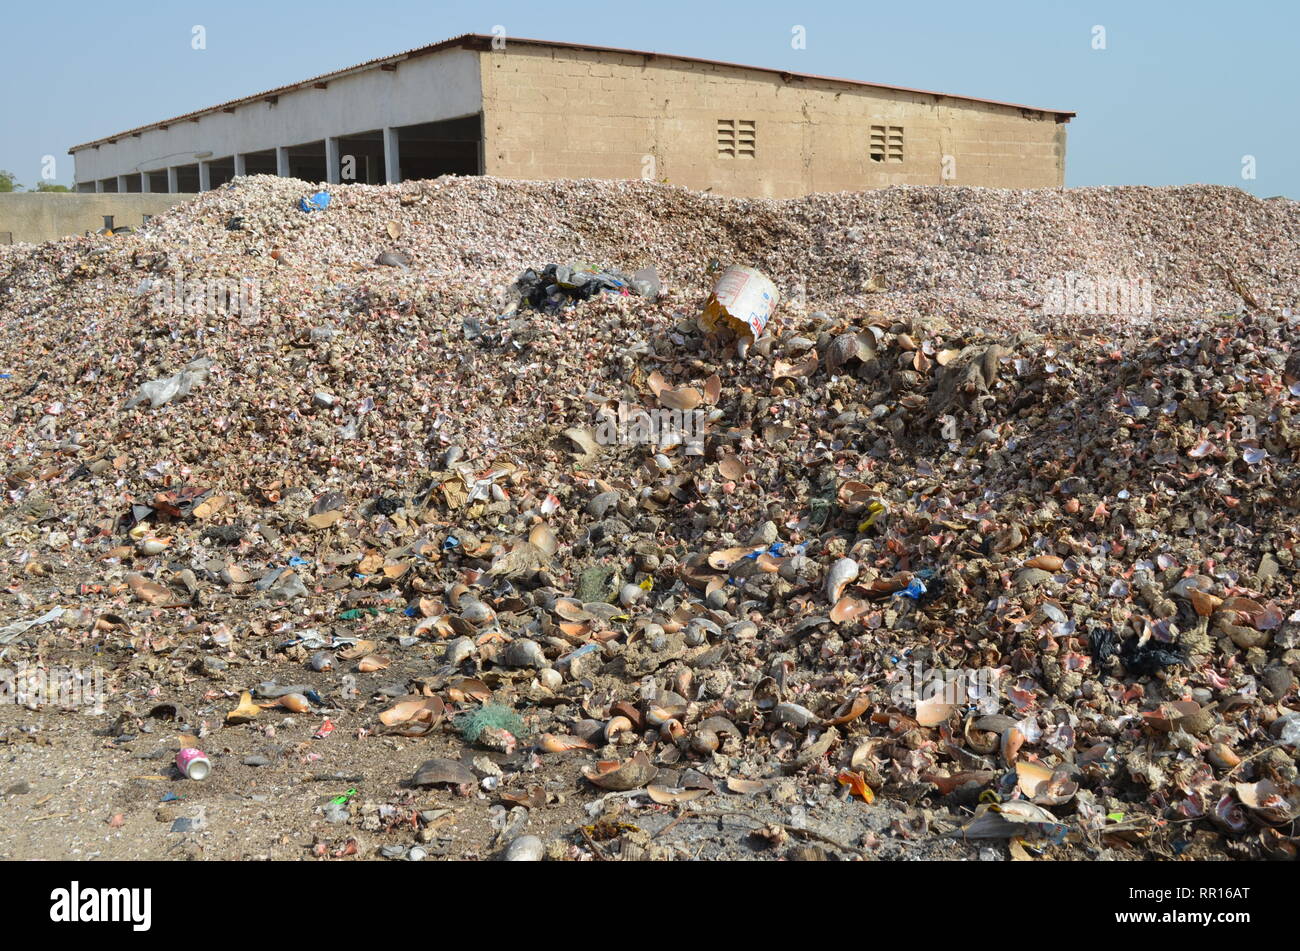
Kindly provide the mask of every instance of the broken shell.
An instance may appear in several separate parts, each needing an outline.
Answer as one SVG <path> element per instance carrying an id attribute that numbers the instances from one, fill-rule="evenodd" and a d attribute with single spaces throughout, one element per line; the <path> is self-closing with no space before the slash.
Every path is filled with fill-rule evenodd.
<path id="1" fill-rule="evenodd" d="M 549 557 L 553 557 L 559 550 L 558 540 L 553 530 L 545 523 L 537 523 L 529 533 L 529 543 Z"/>
<path id="2" fill-rule="evenodd" d="M 475 650 L 474 641 L 468 637 L 459 637 L 448 643 L 444 656 L 444 663 L 455 666 L 460 664 L 471 656 Z"/>
<path id="3" fill-rule="evenodd" d="M 776 704 L 772 715 L 774 722 L 792 726 L 802 729 L 820 720 L 811 710 L 798 704 L 786 702 Z"/>
<path id="4" fill-rule="evenodd" d="M 313 654 L 310 659 L 310 666 L 315 671 L 322 672 L 332 670 L 334 665 L 334 656 L 330 653 L 321 651 Z"/>
<path id="5" fill-rule="evenodd" d="M 495 618 L 495 612 L 486 604 L 470 596 L 463 596 L 459 603 L 460 616 L 471 623 L 481 625 Z"/>
<path id="6" fill-rule="evenodd" d="M 540 645 L 535 641 L 525 638 L 519 638 L 510 642 L 501 653 L 501 662 L 507 666 L 522 668 L 542 668 L 547 666 L 548 662 Z"/>
<path id="7" fill-rule="evenodd" d="M 827 600 L 833 604 L 837 603 L 840 599 L 846 586 L 858 577 L 859 571 L 859 564 L 851 558 L 840 558 L 834 562 L 828 571 L 825 588 Z"/>
<path id="8" fill-rule="evenodd" d="M 869 334 L 846 332 L 835 337 L 827 347 L 825 357 L 826 366 L 829 373 L 834 373 L 847 364 L 853 362 L 865 363 L 875 359 L 876 355 L 873 336 Z"/>
<path id="9" fill-rule="evenodd" d="M 588 461 L 595 458 L 600 452 L 601 447 L 590 429 L 574 427 L 566 430 L 561 434 L 569 443 L 569 452 L 582 461 Z"/>
<path id="10" fill-rule="evenodd" d="M 251 694 L 247 691 L 243 691 L 237 707 L 226 715 L 225 721 L 227 725 L 235 725 L 248 722 L 261 712 L 261 708 L 252 701 Z"/>
<path id="11" fill-rule="evenodd" d="M 1196 588 L 1187 588 L 1187 595 L 1198 615 L 1204 617 L 1210 617 L 1223 603 L 1223 599 L 1204 592 Z"/>
<path id="12" fill-rule="evenodd" d="M 685 735 L 685 728 L 678 719 L 669 719 L 662 724 L 660 728 L 660 737 L 666 742 L 675 743 L 682 739 Z"/>
<path id="13" fill-rule="evenodd" d="M 937 698 L 919 700 L 916 704 L 916 720 L 922 727 L 933 727 L 945 722 L 951 715 L 956 708 L 956 704 L 944 702 Z"/>
<path id="14" fill-rule="evenodd" d="M 604 736 L 605 742 L 609 743 L 614 741 L 618 734 L 632 729 L 632 723 L 627 717 L 619 715 L 611 718 L 604 728 Z"/>
<path id="15" fill-rule="evenodd" d="M 477 783 L 476 777 L 470 769 L 460 762 L 443 758 L 435 758 L 426 761 L 418 768 L 411 781 L 411 785 L 417 787 L 426 787 L 436 785 L 454 785 L 458 786 Z"/>
<path id="16" fill-rule="evenodd" d="M 559 671 L 551 667 L 546 667 L 539 671 L 538 675 L 538 679 L 542 686 L 553 691 L 559 689 L 563 681 L 563 677 Z"/>
<path id="17" fill-rule="evenodd" d="M 598 787 L 613 791 L 627 791 L 641 787 L 654 778 L 658 771 L 644 752 L 639 752 L 624 763 L 602 761 L 593 767 L 584 767 L 582 773 L 587 780 Z"/>
<path id="18" fill-rule="evenodd" d="M 1279 825 L 1291 822 L 1300 816 L 1300 797 L 1295 786 L 1281 786 L 1269 779 L 1264 779 L 1254 783 L 1235 783 L 1233 787 L 1242 804 L 1246 806 L 1256 818 L 1271 825 Z"/>
<path id="19" fill-rule="evenodd" d="M 843 624 L 855 620 L 870 610 L 871 604 L 864 600 L 847 597 L 842 597 L 836 603 L 829 615 L 830 619 L 837 624 Z"/>
<path id="20" fill-rule="evenodd" d="M 595 749 L 594 744 L 577 736 L 560 735 L 549 733 L 544 733 L 538 739 L 538 747 L 545 752 L 552 753 L 560 753 L 575 749 Z"/>

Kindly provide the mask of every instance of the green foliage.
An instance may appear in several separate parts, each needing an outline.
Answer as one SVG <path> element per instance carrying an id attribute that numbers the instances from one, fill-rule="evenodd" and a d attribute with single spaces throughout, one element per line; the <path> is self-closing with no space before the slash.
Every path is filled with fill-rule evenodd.
<path id="1" fill-rule="evenodd" d="M 71 191 L 67 186 L 45 182 L 40 182 L 33 191 L 40 192 L 44 192 L 67 193 Z"/>
<path id="2" fill-rule="evenodd" d="M 0 193 L 5 193 L 17 191 L 21 189 L 21 185 L 16 183 L 14 173 L 4 170 L 0 170 Z"/>
<path id="3" fill-rule="evenodd" d="M 501 728 L 517 737 L 523 735 L 524 725 L 522 720 L 510 707 L 494 704 L 487 704 L 472 712 L 463 714 L 455 719 L 455 724 L 465 739 L 472 743 L 477 741 L 485 728 Z"/>

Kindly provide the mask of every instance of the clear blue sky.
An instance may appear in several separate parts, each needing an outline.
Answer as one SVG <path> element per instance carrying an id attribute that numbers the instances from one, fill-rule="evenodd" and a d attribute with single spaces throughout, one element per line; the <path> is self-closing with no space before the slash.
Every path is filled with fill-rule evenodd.
<path id="1" fill-rule="evenodd" d="M 1068 185 L 1213 183 L 1240 186 L 1255 194 L 1300 197 L 1300 83 L 1295 76 L 1300 45 L 1300 4 L 1286 0 L 1255 0 L 1249 3 L 1176 2 L 909 0 L 797 0 L 657 0 L 649 3 L 512 0 L 448 3 L 415 0 L 179 3 L 8 3 L 0 16 L 0 165 L 29 187 L 40 179 L 42 155 L 56 156 L 58 183 L 74 180 L 70 145 L 466 32 L 489 32 L 499 23 L 512 35 L 634 48 L 901 85 L 1076 111 L 1069 128 Z M 191 50 L 191 28 L 206 27 L 207 50 Z M 806 27 L 807 48 L 791 48 L 793 26 Z M 1255 159 L 1256 179 L 1243 180 L 1241 164 L 1247 154 Z M 1106 50 L 1093 49 L 1096 26 L 1104 27 Z"/>

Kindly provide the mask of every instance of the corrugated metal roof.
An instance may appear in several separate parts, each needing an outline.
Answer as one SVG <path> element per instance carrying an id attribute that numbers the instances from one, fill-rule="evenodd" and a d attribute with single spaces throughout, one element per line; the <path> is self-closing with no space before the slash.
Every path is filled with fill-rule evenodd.
<path id="1" fill-rule="evenodd" d="M 149 124 L 71 147 L 68 153 L 110 142 L 145 131 L 156 129 L 256 102 L 367 70 L 456 47 L 490 49 L 494 36 L 470 32 L 437 43 L 374 59 L 349 67 Z M 804 79 L 838 83 L 994 105 L 1053 115 L 1065 121 L 1075 116 L 1074 112 L 1056 109 L 1049 109 L 1002 101 L 871 82 L 776 69 L 680 55 L 612 47 L 513 37 L 506 37 L 507 45 L 526 45 L 604 53 L 625 54 L 735 68 L 780 75 L 788 79 Z"/>

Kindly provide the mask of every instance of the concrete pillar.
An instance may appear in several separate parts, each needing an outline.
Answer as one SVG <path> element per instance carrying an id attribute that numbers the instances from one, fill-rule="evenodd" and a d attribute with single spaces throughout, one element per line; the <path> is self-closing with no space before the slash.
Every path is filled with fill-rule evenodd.
<path id="1" fill-rule="evenodd" d="M 396 184 L 400 182 L 400 165 L 398 129 L 394 127 L 385 127 L 383 131 L 384 165 L 387 184 Z"/>
<path id="2" fill-rule="evenodd" d="M 169 193 L 179 193 L 178 176 L 178 171 L 177 167 L 167 167 L 167 189 Z"/>
<path id="3" fill-rule="evenodd" d="M 290 171 L 288 149 L 285 147 L 277 147 L 275 151 L 276 155 L 277 176 L 284 177 L 289 177 Z"/>
<path id="4" fill-rule="evenodd" d="M 234 175 L 238 177 L 246 175 L 246 165 L 244 155 L 240 153 L 236 153 L 233 157 L 234 167 Z"/>
<path id="5" fill-rule="evenodd" d="M 204 192 L 211 189 L 210 163 L 205 161 L 198 162 L 199 180 L 199 191 Z"/>
<path id="6" fill-rule="evenodd" d="M 124 193 L 128 192 L 128 175 L 117 175 L 117 189 L 118 193 Z"/>
<path id="7" fill-rule="evenodd" d="M 341 172 L 339 148 L 339 140 L 335 137 L 326 137 L 325 142 L 326 164 L 326 183 L 331 184 L 339 184 L 341 180 Z"/>
<path id="8" fill-rule="evenodd" d="M 151 180 L 148 172 L 140 172 L 141 180 L 141 193 L 147 193 L 151 192 Z"/>
<path id="9" fill-rule="evenodd" d="M 96 179 L 94 183 L 94 193 L 102 193 L 104 190 L 104 184 L 103 180 Z"/>

